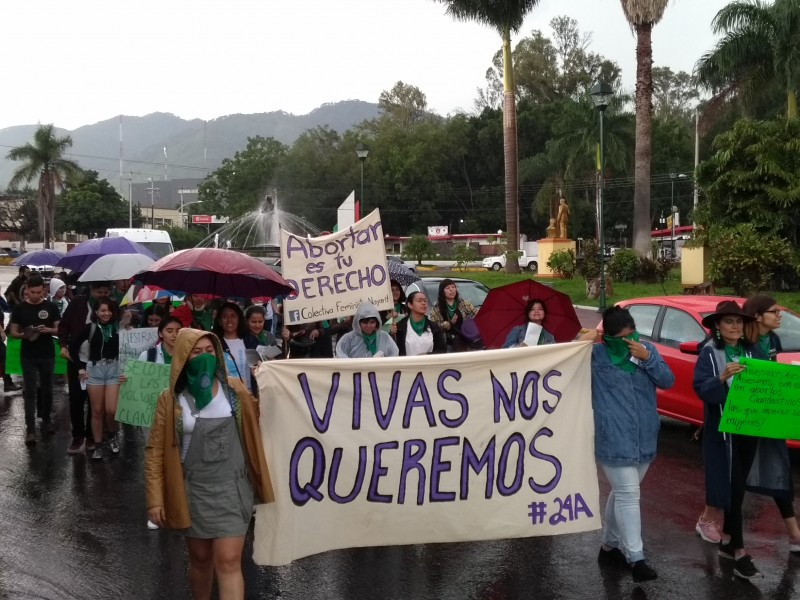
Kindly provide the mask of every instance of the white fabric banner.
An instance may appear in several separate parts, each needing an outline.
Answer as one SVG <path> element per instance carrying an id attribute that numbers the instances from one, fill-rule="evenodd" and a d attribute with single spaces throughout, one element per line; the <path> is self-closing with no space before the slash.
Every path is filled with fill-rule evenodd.
<path id="1" fill-rule="evenodd" d="M 343 231 L 315 238 L 306 238 L 281 230 L 281 257 L 282 275 L 297 293 L 296 297 L 286 297 L 283 307 L 285 324 L 290 325 L 349 316 L 354 314 L 362 301 L 369 301 L 380 310 L 386 310 L 393 307 L 389 273 L 387 268 L 383 232 L 378 209 Z"/>
<path id="2" fill-rule="evenodd" d="M 257 507 L 253 560 L 259 565 L 283 565 L 302 557 L 338 548 L 497 539 L 564 534 L 600 528 L 599 490 L 594 457 L 594 436 L 590 375 L 591 343 L 574 343 L 457 354 L 371 359 L 325 359 L 263 362 L 257 373 L 261 402 L 261 433 L 277 501 Z"/>

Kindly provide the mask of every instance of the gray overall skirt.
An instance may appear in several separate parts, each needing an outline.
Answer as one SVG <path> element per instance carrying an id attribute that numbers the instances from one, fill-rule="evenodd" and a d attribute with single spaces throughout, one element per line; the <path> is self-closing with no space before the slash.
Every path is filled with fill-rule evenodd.
<path id="1" fill-rule="evenodd" d="M 182 533 L 188 537 L 208 539 L 243 536 L 247 532 L 252 515 L 254 503 L 254 495 L 249 479 L 235 419 L 231 416 L 219 418 L 197 418 L 183 466 L 186 490 L 192 525 Z"/>

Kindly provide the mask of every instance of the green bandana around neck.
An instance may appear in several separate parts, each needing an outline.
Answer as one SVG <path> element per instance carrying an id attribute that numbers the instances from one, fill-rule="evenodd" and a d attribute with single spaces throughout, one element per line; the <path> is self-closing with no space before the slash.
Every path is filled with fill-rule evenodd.
<path id="1" fill-rule="evenodd" d="M 426 323 L 427 319 L 423 317 L 419 322 L 415 322 L 413 319 L 409 319 L 412 328 L 416 334 L 421 336 L 424 331 L 426 327 Z"/>
<path id="2" fill-rule="evenodd" d="M 187 385 L 188 390 L 194 400 L 197 411 L 201 410 L 207 406 L 211 401 L 213 397 L 213 386 L 217 365 L 217 360 L 215 355 L 210 353 L 203 353 L 189 360 L 186 365 Z"/>
<path id="3" fill-rule="evenodd" d="M 398 303 L 394 305 L 394 310 L 397 314 L 401 315 L 405 313 L 406 309 L 404 304 L 402 303 Z"/>
<path id="4" fill-rule="evenodd" d="M 267 341 L 265 333 L 263 331 L 258 334 L 257 338 L 259 342 L 259 344 L 264 346 L 269 345 Z"/>
<path id="5" fill-rule="evenodd" d="M 116 331 L 117 331 L 117 327 L 116 323 L 102 324 L 98 323 L 98 327 L 102 334 L 104 342 L 108 342 Z"/>
<path id="6" fill-rule="evenodd" d="M 772 346 L 770 334 L 768 332 L 767 334 L 759 336 L 758 345 L 765 355 L 769 358 Z"/>
<path id="7" fill-rule="evenodd" d="M 743 355 L 743 350 L 741 345 L 731 346 L 726 343 L 724 350 L 726 358 L 726 362 L 737 362 L 733 359 L 737 359 Z"/>
<path id="8" fill-rule="evenodd" d="M 450 320 L 455 314 L 458 307 L 456 302 L 452 305 L 446 304 L 447 309 L 448 317 Z"/>
<path id="9" fill-rule="evenodd" d="M 210 311 L 204 309 L 199 311 L 195 311 L 192 307 L 192 313 L 194 322 L 199 325 L 202 330 L 207 331 L 211 331 L 213 326 L 212 320 L 212 316 Z"/>
<path id="10" fill-rule="evenodd" d="M 162 342 L 161 346 L 162 354 L 164 358 L 164 364 L 171 365 L 172 361 L 172 356 L 166 351 L 165 347 Z"/>
<path id="11" fill-rule="evenodd" d="M 603 336 L 603 341 L 606 347 L 609 358 L 614 365 L 626 372 L 631 374 L 636 371 L 637 365 L 630 360 L 631 356 L 629 349 L 625 341 L 627 339 L 639 342 L 639 333 L 634 331 L 632 334 L 622 337 Z"/>
<path id="12" fill-rule="evenodd" d="M 362 337 L 368 350 L 373 357 L 377 351 L 377 331 L 370 335 L 367 335 L 362 333 Z"/>

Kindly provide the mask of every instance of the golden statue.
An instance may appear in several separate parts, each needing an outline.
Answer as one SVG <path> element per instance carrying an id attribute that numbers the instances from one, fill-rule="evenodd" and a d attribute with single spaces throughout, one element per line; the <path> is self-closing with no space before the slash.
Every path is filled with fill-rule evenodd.
<path id="1" fill-rule="evenodd" d="M 552 217 L 550 219 L 550 223 L 546 230 L 547 238 L 550 239 L 556 238 L 557 232 L 556 218 Z"/>
<path id="2" fill-rule="evenodd" d="M 559 205 L 557 219 L 559 231 L 559 238 L 564 239 L 568 239 L 567 234 L 567 228 L 570 214 L 570 210 L 564 198 L 559 199 Z"/>

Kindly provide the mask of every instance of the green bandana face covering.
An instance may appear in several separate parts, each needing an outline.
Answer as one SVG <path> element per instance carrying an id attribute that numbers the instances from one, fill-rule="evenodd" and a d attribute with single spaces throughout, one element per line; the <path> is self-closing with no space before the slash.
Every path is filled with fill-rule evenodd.
<path id="1" fill-rule="evenodd" d="M 609 358 L 614 365 L 623 370 L 629 373 L 634 373 L 637 365 L 630 361 L 631 354 L 625 340 L 628 339 L 639 343 L 639 333 L 634 331 L 632 334 L 622 337 L 603 336 L 603 341 L 606 347 Z"/>
<path id="2" fill-rule="evenodd" d="M 188 390 L 195 400 L 196 409 L 199 411 L 206 407 L 212 400 L 213 385 L 217 364 L 217 360 L 215 355 L 208 353 L 203 353 L 189 360 L 186 365 L 187 385 Z"/>

